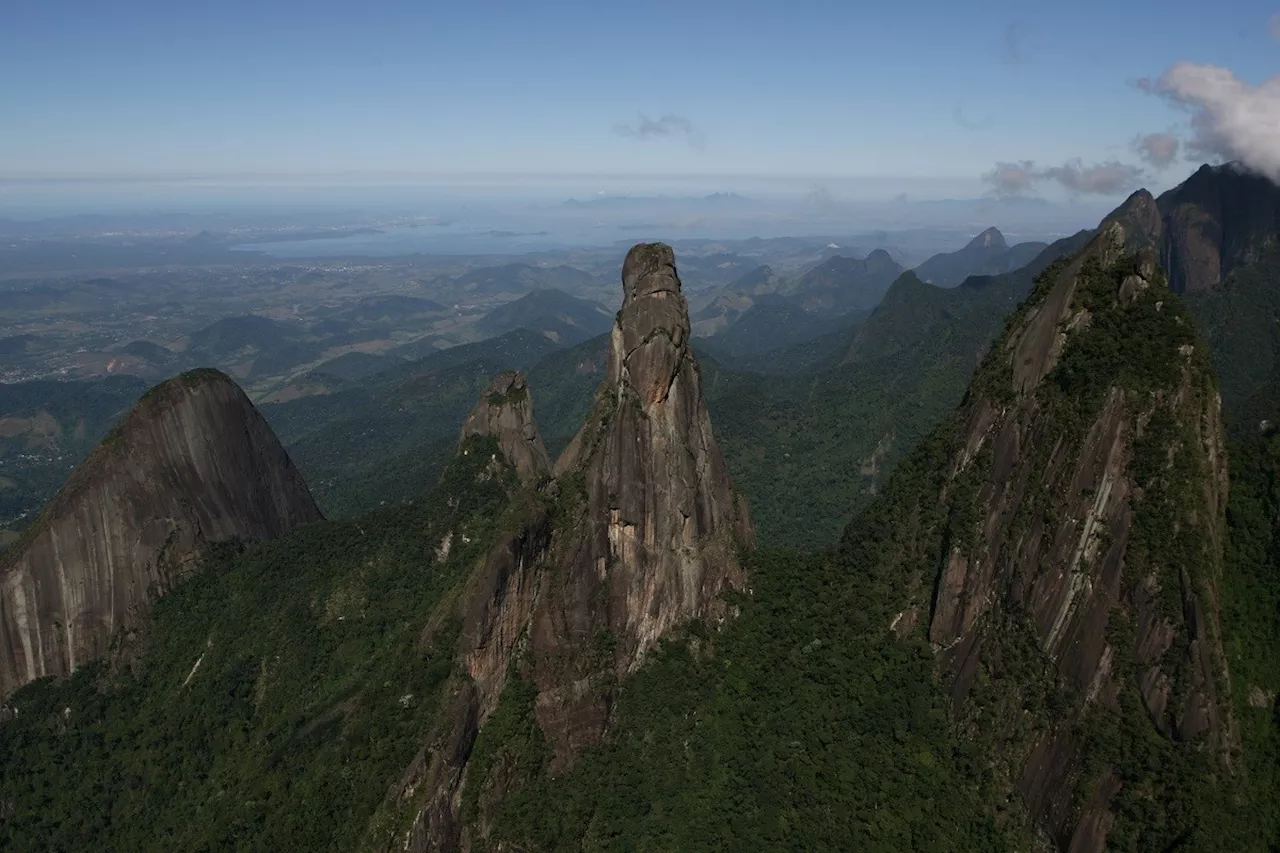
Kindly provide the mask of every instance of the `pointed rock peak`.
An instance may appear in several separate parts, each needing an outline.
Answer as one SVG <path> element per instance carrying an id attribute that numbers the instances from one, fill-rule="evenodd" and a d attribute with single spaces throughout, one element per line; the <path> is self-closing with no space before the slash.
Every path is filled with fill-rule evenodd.
<path id="1" fill-rule="evenodd" d="M 967 244 L 966 248 L 972 249 L 979 248 L 1008 248 L 1008 245 L 1002 233 L 994 226 L 983 231 Z"/>
<path id="2" fill-rule="evenodd" d="M 507 460 L 516 470 L 521 479 L 527 482 L 536 481 L 550 472 L 550 461 L 535 420 L 532 399 L 523 373 L 516 371 L 506 371 L 497 375 L 483 393 L 465 422 L 461 432 L 460 443 L 473 436 L 489 436 L 495 439 Z"/>
<path id="3" fill-rule="evenodd" d="M 458 813 L 464 784 L 492 802 L 504 796 L 508 782 L 495 785 L 497 766 L 467 767 L 477 730 L 496 706 L 512 671 L 537 691 L 532 713 L 553 751 L 549 773 L 561 773 L 585 747 L 601 738 L 609 724 L 619 685 L 663 636 L 692 619 L 714 625 L 732 614 L 721 593 L 745 584 L 740 548 L 754 544 L 747 506 L 735 494 L 711 428 L 694 355 L 688 348 L 689 316 L 670 246 L 640 243 L 626 255 L 622 272 L 624 299 L 613 328 L 608 369 L 585 423 L 555 466 L 556 479 L 539 491 L 554 503 L 532 503 L 512 534 L 500 537 L 470 582 L 462 625 L 460 661 L 470 681 L 451 715 L 451 732 L 432 737 L 456 745 L 436 754 L 428 778 L 417 788 L 424 794 L 412 836 L 426 841 L 416 849 L 460 849 Z M 516 388 L 528 399 L 520 374 L 502 374 L 491 389 L 497 411 L 532 423 L 532 412 L 506 404 Z M 488 422 L 491 410 L 487 394 L 467 424 Z"/>
<path id="4" fill-rule="evenodd" d="M 1151 193 L 1145 189 L 1140 189 L 1132 194 L 1124 203 L 1104 219 L 1099 229 L 1100 237 L 1130 252 L 1158 246 L 1163 230 L 1161 214 Z"/>
<path id="5" fill-rule="evenodd" d="M 571 615 L 572 630 L 534 630 L 534 655 L 545 655 L 538 686 L 550 698 L 554 691 L 593 676 L 589 670 L 563 672 L 564 661 L 586 661 L 592 657 L 582 643 L 602 632 L 614 638 L 609 669 L 620 675 L 632 671 L 660 638 L 690 618 L 716 622 L 728 613 L 720 593 L 745 582 L 738 548 L 753 544 L 754 536 L 745 502 L 736 495 L 710 423 L 694 353 L 688 348 L 689 317 L 670 247 L 650 244 L 631 249 L 623 268 L 624 305 L 614 328 L 607 375 L 584 425 L 555 466 L 562 488 L 580 482 L 582 515 L 563 547 L 569 560 L 559 582 L 539 594 L 550 613 Z M 600 736 L 608 707 L 600 697 L 539 702 L 539 718 L 561 755 L 573 752 L 575 738 Z"/>
<path id="6" fill-rule="evenodd" d="M 1095 287 L 1105 281 L 1113 281 L 1121 298 L 1129 299 L 1162 276 L 1157 262 L 1163 228 L 1161 215 L 1151 194 L 1144 189 L 1136 192 L 1101 223 L 1095 235 L 1083 249 L 1061 267 L 1047 269 L 1048 280 L 1038 285 L 1021 319 L 1013 328 L 1009 344 L 1013 351 L 1014 390 L 1024 393 L 1032 391 L 1056 364 L 1084 309 L 1077 294 L 1085 280 Z M 1136 258 L 1136 269 L 1128 270 L 1129 261 Z"/>
<path id="7" fill-rule="evenodd" d="M 153 600 L 198 567 L 200 554 L 208 543 L 230 539 L 253 540 L 277 536 L 322 516 L 297 470 L 267 423 L 235 382 L 219 371 L 200 368 L 162 383 L 149 390 L 79 467 L 18 542 L 0 560 L 0 696 L 38 677 L 68 675 L 85 663 L 106 654 L 117 631 L 134 629 Z"/>
<path id="8" fill-rule="evenodd" d="M 673 250 L 665 244 L 638 244 L 628 254 L 624 262 L 622 277 L 624 299 L 614 332 L 614 351 L 611 357 L 611 375 L 621 378 L 624 374 L 646 409 L 665 400 L 682 367 L 692 356 L 688 349 L 690 322 L 687 305 L 676 269 Z"/>

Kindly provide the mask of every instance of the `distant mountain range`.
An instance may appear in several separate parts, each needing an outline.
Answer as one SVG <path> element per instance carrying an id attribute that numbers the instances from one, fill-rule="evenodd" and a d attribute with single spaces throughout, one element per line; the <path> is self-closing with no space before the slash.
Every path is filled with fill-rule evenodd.
<path id="1" fill-rule="evenodd" d="M 1013 271 L 1031 262 L 1048 245 L 1041 242 L 1026 242 L 1010 247 L 999 230 L 993 227 L 979 234 L 963 248 L 955 252 L 935 255 L 913 270 L 920 280 L 941 287 L 955 287 L 971 275 L 995 275 Z"/>
<path id="2" fill-rule="evenodd" d="M 612 315 L 598 303 L 575 297 L 557 289 L 537 289 L 488 313 L 476 324 L 478 329 L 488 334 L 498 335 L 520 328 L 532 330 L 544 335 L 556 343 L 568 346 L 606 332 L 612 322 Z"/>

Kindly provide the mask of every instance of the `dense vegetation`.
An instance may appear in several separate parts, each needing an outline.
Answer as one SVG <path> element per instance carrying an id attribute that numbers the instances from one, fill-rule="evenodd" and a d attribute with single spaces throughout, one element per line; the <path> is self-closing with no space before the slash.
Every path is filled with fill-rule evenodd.
<path id="1" fill-rule="evenodd" d="M 494 375 L 505 369 L 525 368 L 557 347 L 546 338 L 532 332 L 521 330 L 480 343 L 455 347 L 367 378 L 339 384 L 332 392 L 264 406 L 261 410 L 291 454 L 326 515 L 350 517 L 369 510 L 414 499 L 431 488 L 453 452 L 454 441 L 464 419 Z"/>
<path id="2" fill-rule="evenodd" d="M 768 551 L 757 554 L 750 565 L 754 594 L 740 599 L 741 616 L 722 633 L 692 625 L 686 638 L 665 643 L 646 668 L 629 683 L 617 710 L 616 735 L 604 746 L 587 754 L 570 775 L 528 787 L 507 801 L 495 833 L 524 849 L 650 851 L 772 850 L 961 851 L 1009 849 L 1007 833 L 983 812 L 980 795 L 983 756 L 951 729 L 944 699 L 934 682 L 932 656 L 926 644 L 894 640 L 874 601 L 868 601 L 856 567 L 844 556 Z M 529 718 L 531 697 L 515 692 L 501 725 L 483 730 L 478 745 L 515 737 L 536 763 L 540 746 Z"/>
<path id="3" fill-rule="evenodd" d="M 1231 697 L 1240 728 L 1242 753 L 1240 769 L 1242 781 L 1237 798 L 1244 803 L 1280 803 L 1280 667 L 1280 547 L 1280 433 L 1274 427 L 1242 438 L 1231 445 L 1231 489 L 1228 508 L 1229 535 L 1222 588 L 1222 614 L 1226 649 L 1231 667 Z M 1280 849 L 1280 808 L 1251 810 L 1249 826 L 1255 838 L 1265 839 L 1273 850 Z"/>
<path id="4" fill-rule="evenodd" d="M 514 475 L 492 461 L 497 448 L 490 439 L 473 438 L 448 468 L 440 485 L 422 501 L 350 520 L 310 524 L 281 539 L 240 548 L 226 545 L 208 556 L 201 571 L 157 603 L 142 635 L 125 639 L 113 656 L 115 666 L 87 665 L 64 683 L 36 682 L 10 697 L 8 718 L 0 728 L 0 849 L 15 851 L 293 851 L 352 850 L 394 780 L 403 771 L 435 718 L 439 688 L 453 671 L 455 626 L 446 621 L 424 637 L 441 600 L 483 552 L 514 488 Z"/>
<path id="5" fill-rule="evenodd" d="M 1280 440 L 1273 431 L 1236 453 L 1227 558 L 1221 583 L 1235 713 L 1239 714 L 1243 751 L 1226 770 L 1211 751 L 1161 735 L 1142 706 L 1129 613 L 1115 613 L 1109 633 L 1120 687 L 1117 709 L 1084 703 L 1061 679 L 1016 607 L 1003 613 L 967 702 L 955 709 L 938 687 L 932 650 L 906 622 L 896 635 L 910 587 L 922 579 L 930 590 L 949 548 L 972 528 L 980 481 L 947 480 L 948 461 L 956 452 L 958 422 L 940 425 L 896 468 L 883 493 L 852 521 L 834 555 L 762 551 L 750 565 L 754 596 L 741 598 L 742 615 L 720 634 L 692 625 L 686 636 L 669 641 L 622 695 L 612 736 L 564 778 L 534 782 L 507 800 L 494 833 L 522 850 L 725 850 L 761 843 L 770 849 L 957 850 L 1026 849 L 1030 841 L 1024 814 L 1009 793 L 1029 741 L 1048 726 L 1072 726 L 1080 745 L 1079 808 L 1108 768 L 1120 782 L 1108 850 L 1268 850 L 1280 842 L 1280 814 L 1259 806 L 1280 801 L 1280 717 L 1273 703 L 1280 680 L 1280 512 Z M 1130 577 L 1157 576 L 1170 597 L 1165 617 L 1183 624 L 1181 588 L 1191 582 L 1202 596 L 1216 570 L 1209 544 L 1189 521 L 1203 512 L 1203 459 L 1181 406 L 1213 394 L 1201 354 L 1186 400 L 1166 393 L 1183 385 L 1184 347 L 1198 341 L 1182 306 L 1159 283 L 1128 302 L 1114 296 L 1132 267 L 1123 263 L 1105 272 L 1087 267 L 1076 298 L 1092 315 L 1089 331 L 1074 337 L 1040 391 L 1048 450 L 1079 441 L 1110 388 L 1123 388 L 1134 402 L 1158 401 L 1129 469 L 1145 493 L 1136 503 L 1128 566 Z M 542 749 L 519 691 L 480 743 L 536 766 Z M 994 389 L 1006 360 L 991 359 L 976 380 Z M 1177 645 L 1165 664 L 1179 689 Z M 1048 505 L 1030 504 L 1028 512 L 1053 512 L 1052 495 Z M 1043 298 L 1055 268 L 1032 300 Z"/>
<path id="6" fill-rule="evenodd" d="M 72 469 L 108 431 L 113 423 L 136 401 L 148 384 L 135 377 L 121 376 L 90 382 L 35 381 L 20 383 L 0 384 L 0 547 L 5 544 L 3 534 L 5 528 L 16 531 L 29 522 L 62 485 Z"/>
<path id="7" fill-rule="evenodd" d="M 797 369 L 771 376 L 733 369 L 702 352 L 702 374 L 712 418 L 737 487 L 751 498 L 761 537 L 768 546 L 748 559 L 751 594 L 731 596 L 740 614 L 720 630 L 695 622 L 666 640 L 621 691 L 609 737 L 556 779 L 544 775 L 549 756 L 533 716 L 534 688 L 514 676 L 475 744 L 469 772 L 477 780 L 502 761 L 513 784 L 492 825 L 492 837 L 521 850 L 1028 850 L 1036 843 L 1010 778 L 1030 739 L 1058 725 L 1078 740 L 1077 811 L 1106 771 L 1119 781 L 1109 851 L 1280 850 L 1280 467 L 1277 257 L 1273 252 L 1211 293 L 1180 300 L 1157 283 L 1126 301 L 1115 296 L 1136 262 L 1086 267 L 1075 300 L 1090 313 L 1036 393 L 1042 432 L 1021 451 L 1041 471 L 1053 452 L 1075 453 L 1113 388 L 1143 420 L 1126 472 L 1137 486 L 1124 577 L 1158 579 L 1163 617 L 1189 637 L 1185 590 L 1219 599 L 1230 678 L 1218 686 L 1236 717 L 1224 767 L 1208 749 L 1160 734 L 1142 703 L 1129 607 L 1117 607 L 1108 630 L 1119 690 L 1115 705 L 1084 702 L 1061 678 L 1017 606 L 1001 609 L 966 702 L 953 705 L 924 632 L 930 613 L 903 610 L 908 598 L 928 602 L 949 549 L 973 547 L 990 455 L 950 481 L 962 419 L 948 417 L 977 365 L 974 393 L 1012 402 L 1007 359 L 982 355 L 1031 280 L 1026 271 L 941 290 L 904 275 L 865 324 L 775 355 Z M 0 850 L 353 850 L 386 809 L 387 796 L 437 720 L 441 688 L 457 676 L 447 601 L 505 518 L 516 485 L 486 440 L 472 439 L 446 468 L 463 415 L 499 368 L 527 365 L 539 420 L 553 454 L 582 423 L 606 363 L 606 337 L 552 352 L 516 333 L 517 354 L 472 349 L 356 377 L 332 393 L 266 409 L 329 511 L 351 518 L 311 525 L 275 542 L 219 548 L 196 576 L 158 603 L 141 634 L 123 639 L 110 664 L 84 667 L 64 683 L 37 682 L 12 697 L 0 732 Z M 1216 392 L 1191 315 L 1204 322 L 1232 422 L 1225 558 L 1219 567 L 1204 528 L 1206 471 L 1189 408 Z M 1061 510 L 1060 495 L 1030 492 L 1012 525 Z M 1164 660 L 1176 692 L 1186 689 L 1181 646 Z M 482 791 L 466 788 L 461 816 L 474 824 Z M 1057 267 L 1042 279 L 1030 302 L 1043 299 Z"/>
<path id="8" fill-rule="evenodd" d="M 1225 407 L 1232 416 L 1233 426 L 1249 430 L 1257 429 L 1258 422 L 1280 411 L 1280 252 L 1280 247 L 1271 246 L 1253 262 L 1238 269 L 1213 291 L 1188 294 L 1185 298 L 1209 344 L 1222 389 Z"/>

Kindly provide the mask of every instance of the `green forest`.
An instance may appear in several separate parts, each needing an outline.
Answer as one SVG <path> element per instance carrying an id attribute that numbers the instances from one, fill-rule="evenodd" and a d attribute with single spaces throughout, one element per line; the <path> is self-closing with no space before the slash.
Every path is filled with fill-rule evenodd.
<path id="1" fill-rule="evenodd" d="M 0 735 L 1 849 L 16 851 L 350 851 L 362 837 L 390 784 L 410 762 L 436 713 L 441 684 L 453 673 L 456 624 L 445 622 L 424 635 L 442 600 L 482 555 L 515 488 L 514 475 L 501 463 L 492 439 L 475 437 L 462 446 L 437 487 L 420 501 L 347 520 L 314 523 L 278 540 L 219 547 L 192 578 L 155 604 L 144 631 L 121 639 L 116 672 L 92 663 L 62 683 L 36 682 L 10 697 Z"/>

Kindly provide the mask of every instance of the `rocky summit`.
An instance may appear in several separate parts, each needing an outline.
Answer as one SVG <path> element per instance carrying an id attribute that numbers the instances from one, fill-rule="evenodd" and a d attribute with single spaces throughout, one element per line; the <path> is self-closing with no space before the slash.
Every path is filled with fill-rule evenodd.
<path id="1" fill-rule="evenodd" d="M 397 800 L 417 803 L 418 815 L 402 841 L 411 850 L 447 850 L 483 842 L 505 795 L 532 779 L 520 777 L 513 745 L 486 743 L 486 722 L 519 691 L 531 692 L 533 720 L 550 749 L 549 773 L 563 772 L 583 749 L 603 737 L 619 687 L 659 639 L 692 619 L 714 624 L 731 615 L 721 593 L 745 585 L 740 549 L 755 542 L 745 501 L 735 494 L 711 428 L 696 359 L 689 345 L 691 322 L 670 246 L 642 243 L 628 252 L 622 271 L 623 303 L 613 327 L 608 369 L 586 422 L 553 468 L 555 476 L 522 506 L 513 533 L 500 539 L 469 581 L 457 607 L 462 624 L 459 659 L 467 680 L 458 684 L 421 760 L 399 791 Z M 467 428 L 495 433 L 501 446 L 520 420 L 521 436 L 537 436 L 530 407 L 503 419 L 473 414 Z M 486 756 L 506 751 L 507 761 L 475 765 L 472 750 Z M 524 387 L 512 377 L 498 378 L 502 388 Z M 464 814 L 463 803 L 478 804 Z"/>
<path id="2" fill-rule="evenodd" d="M 608 622 L 623 641 L 616 658 L 620 672 L 633 669 L 656 639 L 681 620 L 714 616 L 720 590 L 743 584 L 735 548 L 755 541 L 745 501 L 735 494 L 713 433 L 703 396 L 699 368 L 689 344 L 689 316 L 671 249 L 659 243 L 632 248 L 623 266 L 624 302 L 612 335 L 608 371 L 586 423 L 555 466 L 558 476 L 582 475 L 592 528 L 582 542 L 583 575 L 591 562 L 607 567 L 615 593 Z"/>
<path id="3" fill-rule="evenodd" d="M 144 396 L 83 463 L 15 546 L 0 561 L 0 694 L 6 695 L 29 681 L 49 675 L 65 675 L 107 652 L 114 634 L 137 627 L 150 602 L 194 568 L 204 545 L 218 540 L 271 538 L 322 516 L 301 477 L 261 415 L 231 378 L 215 370 L 196 370 L 156 386 Z"/>
<path id="4" fill-rule="evenodd" d="M 532 401 L 524 374 L 518 371 L 505 371 L 497 376 L 483 393 L 465 422 L 461 434 L 461 442 L 472 436 L 490 436 L 494 438 L 505 458 L 516 470 L 522 480 L 534 481 L 550 473 L 551 464 L 534 418 Z"/>
<path id="5" fill-rule="evenodd" d="M 1212 289 L 1237 270 L 1257 260 L 1264 249 L 1275 245 L 1280 231 L 1280 185 L 1236 162 L 1216 166 L 1204 165 L 1183 183 L 1161 195 L 1158 202 L 1165 224 L 1161 259 L 1169 275 L 1171 288 L 1179 293 L 1192 293 Z"/>
<path id="6" fill-rule="evenodd" d="M 935 584 L 917 575 L 918 593 L 893 622 L 903 635 L 919 624 L 936 652 L 958 716 L 991 746 L 992 759 L 1024 801 L 1036 826 L 1063 851 L 1102 851 L 1118 814 L 1145 807 L 1160 796 L 1158 784 L 1122 786 L 1120 769 L 1128 757 L 1149 746 L 1140 734 L 1150 726 L 1171 744 L 1225 768 L 1236 738 L 1223 693 L 1227 680 L 1219 613 L 1227 485 L 1226 457 L 1220 403 L 1203 345 L 1157 264 L 1162 222 L 1153 197 L 1142 190 L 1107 219 L 1085 250 L 1049 269 L 980 370 L 956 419 L 941 492 L 923 496 L 921 507 L 942 501 L 935 542 L 942 565 Z M 918 515 L 899 541 L 909 553 L 921 546 Z"/>

